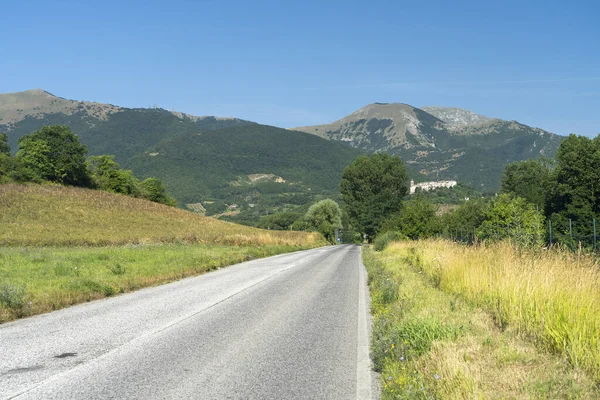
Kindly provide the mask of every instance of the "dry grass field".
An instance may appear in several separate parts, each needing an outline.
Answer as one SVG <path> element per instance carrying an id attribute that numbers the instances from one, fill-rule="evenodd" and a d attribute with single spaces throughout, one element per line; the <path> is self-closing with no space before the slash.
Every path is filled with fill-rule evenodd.
<path id="1" fill-rule="evenodd" d="M 473 246 L 466 246 L 442 240 L 392 242 L 383 252 L 367 252 L 365 261 L 369 270 L 373 300 L 374 328 L 373 348 L 376 362 L 382 374 L 384 399 L 405 398 L 520 398 L 524 399 L 535 398 L 600 398 L 600 275 L 598 267 L 590 257 L 551 250 L 524 250 L 507 243 Z"/>
<path id="2" fill-rule="evenodd" d="M 105 192 L 57 186 L 19 185 L 0 185 L 0 323 L 69 306 L 74 304 L 110 296 L 199 274 L 246 260 L 325 245 L 326 241 L 320 234 L 311 232 L 267 231 L 220 221 L 168 206 Z"/>
<path id="3" fill-rule="evenodd" d="M 221 221 L 152 202 L 95 190 L 48 185 L 23 185 L 8 184 L 0 186 L 0 246 L 93 246 L 154 243 L 194 243 L 261 246 L 266 245 L 295 245 L 300 246 L 323 243 L 320 234 L 308 232 L 268 231 Z"/>

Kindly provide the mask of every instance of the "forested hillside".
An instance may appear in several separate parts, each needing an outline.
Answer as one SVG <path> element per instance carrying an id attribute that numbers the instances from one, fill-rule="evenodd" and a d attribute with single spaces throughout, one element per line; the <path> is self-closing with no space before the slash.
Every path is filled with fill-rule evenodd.
<path id="1" fill-rule="evenodd" d="M 342 169 L 363 152 L 343 144 L 331 142 L 305 133 L 299 134 L 283 129 L 266 126 L 234 118 L 197 117 L 158 108 L 144 109 L 131 109 L 96 103 L 81 102 L 63 99 L 43 91 L 36 90 L 14 94 L 0 95 L 0 132 L 7 132 L 13 155 L 17 151 L 19 139 L 47 125 L 67 125 L 78 136 L 81 143 L 87 146 L 89 156 L 112 154 L 122 168 L 129 169 L 139 178 L 160 177 L 165 184 L 168 193 L 176 198 L 179 206 L 210 215 L 220 215 L 227 218 L 252 223 L 264 215 L 310 205 L 321 198 L 338 196 L 338 186 Z"/>

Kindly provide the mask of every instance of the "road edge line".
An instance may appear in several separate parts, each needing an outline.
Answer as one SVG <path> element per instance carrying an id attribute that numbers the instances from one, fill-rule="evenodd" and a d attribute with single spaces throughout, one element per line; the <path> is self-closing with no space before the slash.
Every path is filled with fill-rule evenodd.
<path id="1" fill-rule="evenodd" d="M 366 269 L 362 261 L 362 247 L 359 247 L 359 286 L 358 313 L 358 318 L 357 363 L 357 377 L 356 398 L 359 400 L 369 400 L 373 399 L 372 388 L 370 350 L 369 322 L 366 297 L 368 293 L 368 287 L 366 283 Z"/>

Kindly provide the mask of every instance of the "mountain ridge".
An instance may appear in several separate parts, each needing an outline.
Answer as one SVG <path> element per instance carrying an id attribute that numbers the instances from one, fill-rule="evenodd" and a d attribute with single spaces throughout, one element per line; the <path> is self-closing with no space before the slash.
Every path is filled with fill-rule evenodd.
<path id="1" fill-rule="evenodd" d="M 168 190 L 180 200 L 180 205 L 202 203 L 209 213 L 220 214 L 235 203 L 248 218 L 277 210 L 286 210 L 326 196 L 337 198 L 340 173 L 357 155 L 379 152 L 401 156 L 416 181 L 448 179 L 471 185 L 480 190 L 498 190 L 503 167 L 509 162 L 542 156 L 553 156 L 563 137 L 516 122 L 490 118 L 462 109 L 447 107 L 428 107 L 436 115 L 404 103 L 376 103 L 367 105 L 332 123 L 286 130 L 236 118 L 207 116 L 199 117 L 185 113 L 157 108 L 130 108 L 100 103 L 64 99 L 41 89 L 0 95 L 0 132 L 7 131 L 12 149 L 16 152 L 18 139 L 46 125 L 67 125 L 78 135 L 82 143 L 88 146 L 90 155 L 113 154 L 122 166 L 132 170 L 139 177 L 157 176 L 165 180 Z M 286 183 L 268 182 L 253 183 L 247 177 L 253 174 L 272 174 L 282 178 Z M 293 163 L 278 156 L 284 153 Z M 232 186 L 230 182 L 242 182 L 241 186 Z"/>
<path id="2" fill-rule="evenodd" d="M 145 108 L 116 106 L 112 104 L 88 101 L 82 101 L 69 99 L 55 95 L 43 89 L 37 88 L 24 91 L 0 94 L 0 124 L 5 125 L 10 125 L 20 121 L 27 116 L 40 117 L 46 114 L 50 114 L 60 112 L 71 115 L 78 111 L 85 109 L 91 112 L 91 116 L 106 120 L 108 113 L 120 112 L 124 110 L 147 109 L 153 109 L 152 107 Z M 199 116 L 183 112 L 171 110 L 165 110 L 182 119 L 188 118 L 195 122 L 206 119 L 214 119 L 220 121 L 226 121 L 235 120 L 249 123 L 252 122 L 233 117 L 212 116 L 208 115 Z M 154 109 L 162 109 L 158 107 L 154 107 Z"/>
<path id="3" fill-rule="evenodd" d="M 401 156 L 405 163 L 431 179 L 448 179 L 470 184 L 481 190 L 497 190 L 504 165 L 514 161 L 542 156 L 553 157 L 563 137 L 552 133 L 517 122 L 491 118 L 464 109 L 448 107 L 425 107 L 428 111 L 402 103 L 373 103 L 329 124 L 292 128 L 292 130 L 314 134 L 335 141 L 342 141 L 354 147 L 372 152 L 385 152 Z"/>

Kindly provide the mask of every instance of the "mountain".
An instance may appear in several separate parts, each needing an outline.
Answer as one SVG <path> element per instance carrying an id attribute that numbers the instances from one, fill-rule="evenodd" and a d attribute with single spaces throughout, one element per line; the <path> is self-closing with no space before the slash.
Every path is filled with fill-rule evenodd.
<path id="1" fill-rule="evenodd" d="M 292 129 L 308 133 L 334 141 L 344 142 L 354 147 L 372 152 L 385 152 L 401 156 L 408 166 L 424 175 L 427 180 L 451 179 L 471 185 L 481 190 L 497 190 L 504 166 L 510 162 L 543 156 L 553 157 L 563 137 L 513 121 L 488 118 L 467 110 L 443 107 L 428 107 L 421 109 L 403 103 L 374 103 L 362 108 L 339 120 L 329 124 L 296 128 Z"/>
<path id="2" fill-rule="evenodd" d="M 200 117 L 159 108 L 127 108 L 108 104 L 64 99 L 39 89 L 0 95 L 0 132 L 7 132 L 13 152 L 17 150 L 17 139 L 46 125 L 55 124 L 68 125 L 88 147 L 90 155 L 113 154 L 122 167 L 131 169 L 141 179 L 151 176 L 160 177 L 165 183 L 168 191 L 179 200 L 179 206 L 210 215 L 220 215 L 228 219 L 250 223 L 265 214 L 304 206 L 324 197 L 337 198 L 341 171 L 360 154 L 383 151 L 402 156 L 416 181 L 450 179 L 475 186 L 478 190 L 497 190 L 504 166 L 509 162 L 541 156 L 553 156 L 563 137 L 513 121 L 488 118 L 466 110 L 443 107 L 427 107 L 423 109 L 400 103 L 377 103 L 366 106 L 344 118 L 330 124 L 286 130 L 239 119 L 207 116 Z"/>
<path id="3" fill-rule="evenodd" d="M 421 107 L 422 110 L 432 115 L 445 122 L 447 126 L 454 128 L 459 128 L 470 125 L 474 125 L 484 123 L 490 120 L 491 118 L 475 113 L 471 111 L 459 108 L 447 107 L 427 106 L 429 107 Z"/>
<path id="4" fill-rule="evenodd" d="M 310 133 L 330 140 L 346 142 L 352 146 L 372 151 L 388 151 L 398 147 L 404 147 L 421 146 L 430 147 L 435 144 L 430 133 L 444 128 L 444 122 L 430 114 L 406 104 L 396 103 L 391 104 L 383 103 L 375 103 L 366 106 L 339 120 L 329 124 L 307 127 L 294 128 L 294 130 Z"/>
<path id="5" fill-rule="evenodd" d="M 132 157 L 127 164 L 140 176 L 156 176 L 167 182 L 169 191 L 177 198 L 187 204 L 201 203 L 213 214 L 229 210 L 227 215 L 234 215 L 245 220 L 251 220 L 276 210 L 286 210 L 310 203 L 320 197 L 338 197 L 338 187 L 343 169 L 362 153 L 344 144 L 328 141 L 309 134 L 300 134 L 276 127 L 255 124 L 182 134 L 169 138 Z"/>
<path id="6" fill-rule="evenodd" d="M 179 206 L 210 215 L 222 215 L 230 220 L 250 223 L 263 215 L 306 205 L 324 197 L 336 197 L 342 170 L 363 152 L 341 143 L 332 142 L 306 133 L 301 134 L 234 118 L 202 117 L 157 108 L 133 109 L 106 104 L 77 101 L 60 98 L 40 89 L 0 95 L 0 132 L 7 132 L 14 153 L 17 149 L 17 139 L 46 125 L 57 124 L 70 126 L 88 148 L 88 155 L 113 154 L 122 167 L 130 169 L 141 179 L 151 176 L 159 177 L 165 182 L 168 192 L 179 201 Z"/>
<path id="7" fill-rule="evenodd" d="M 170 135 L 176 135 L 182 132 L 193 132 L 199 129 L 210 130 L 254 123 L 234 118 L 219 118 L 211 116 L 198 117 L 178 112 L 174 112 L 158 108 L 140 108 L 134 109 L 99 103 L 63 99 L 40 89 L 36 89 L 16 93 L 0 94 L 0 132 L 8 132 L 11 148 L 16 151 L 18 138 L 36 130 L 45 125 L 57 124 L 70 126 L 90 149 L 91 154 L 115 154 L 122 161 Z"/>

